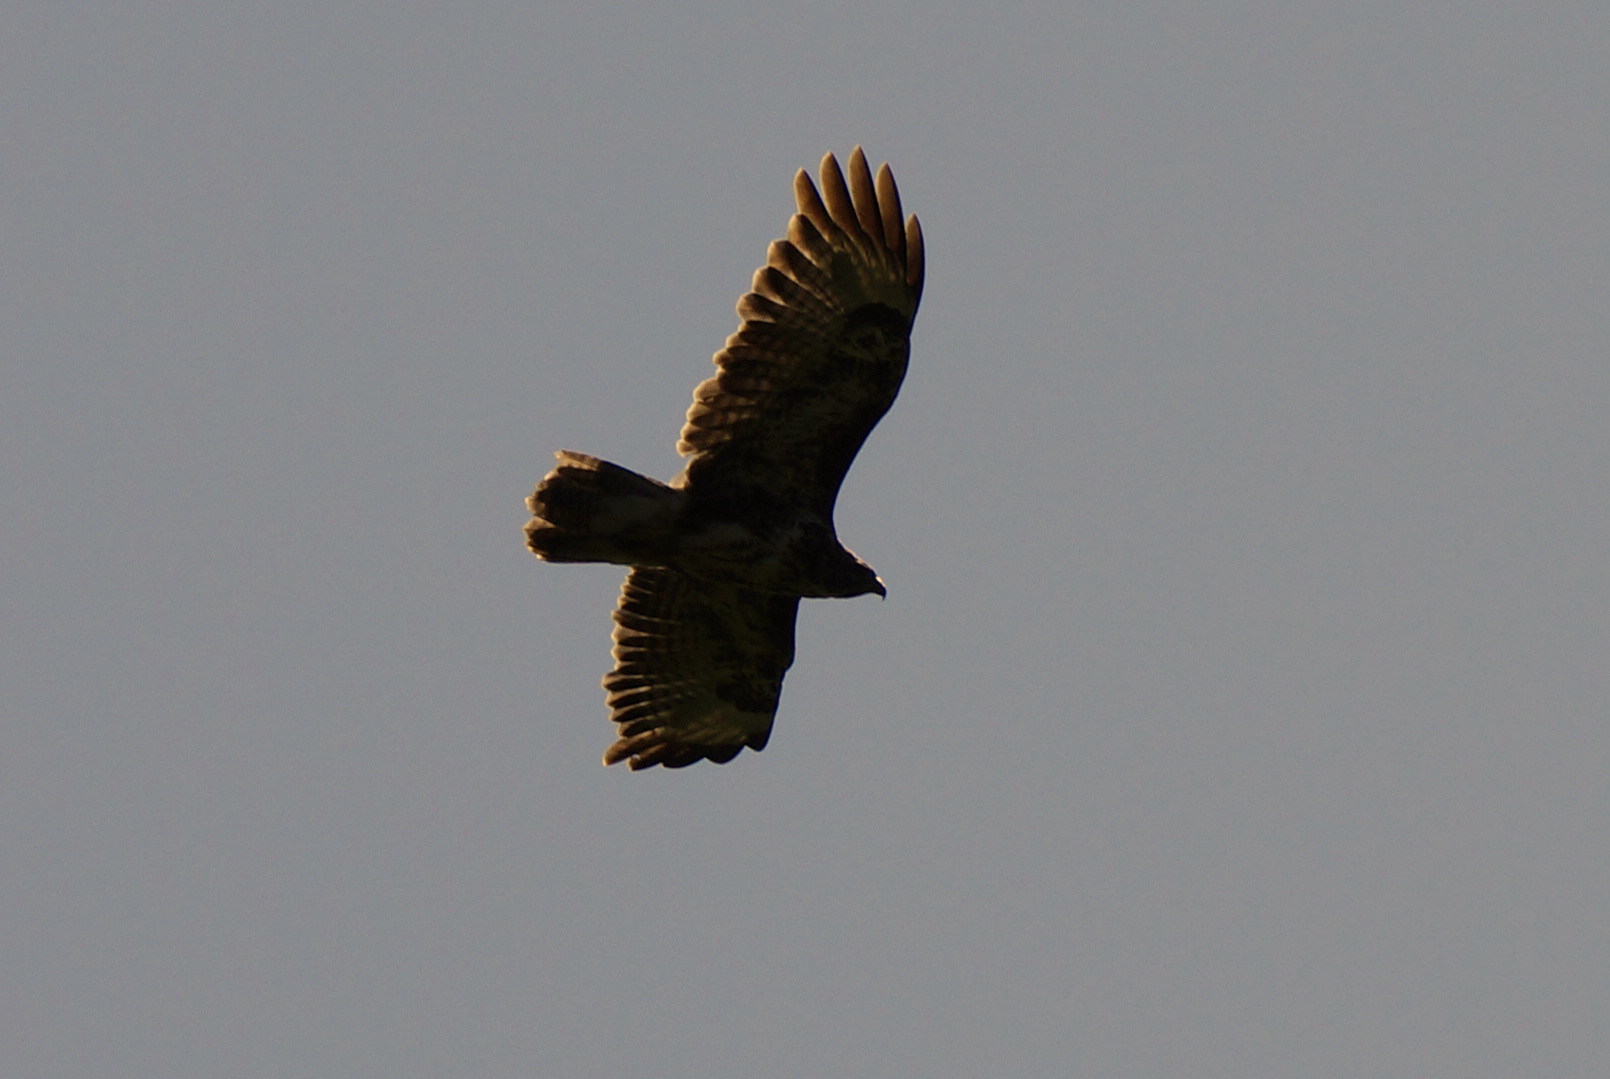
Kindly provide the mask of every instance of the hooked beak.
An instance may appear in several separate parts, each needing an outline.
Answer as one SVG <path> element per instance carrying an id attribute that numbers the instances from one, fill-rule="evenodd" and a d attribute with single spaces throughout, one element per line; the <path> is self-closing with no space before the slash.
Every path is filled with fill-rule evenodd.
<path id="1" fill-rule="evenodd" d="M 881 599 L 886 599 L 887 591 L 883 581 L 879 578 L 875 578 L 875 590 Z"/>

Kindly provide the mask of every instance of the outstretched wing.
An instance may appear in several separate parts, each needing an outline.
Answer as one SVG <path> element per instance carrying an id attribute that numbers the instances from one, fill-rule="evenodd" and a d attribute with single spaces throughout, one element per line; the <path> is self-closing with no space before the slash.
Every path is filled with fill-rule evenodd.
<path id="1" fill-rule="evenodd" d="M 849 158 L 848 185 L 833 154 L 822 159 L 820 195 L 803 169 L 795 179 L 798 212 L 790 221 L 787 238 L 770 245 L 767 264 L 756 273 L 751 291 L 738 302 L 741 325 L 714 359 L 719 372 L 698 387 L 677 449 L 692 455 L 684 483 L 734 491 L 761 486 L 772 495 L 829 515 L 844 475 L 870 431 L 892 404 L 907 368 L 910 331 L 925 278 L 923 239 L 916 216 L 903 221 L 898 192 L 886 163 L 873 178 L 860 147 Z"/>
<path id="2" fill-rule="evenodd" d="M 603 755 L 606 766 L 627 758 L 633 771 L 657 765 L 683 767 L 704 759 L 725 764 L 746 746 L 760 751 L 769 738 L 785 672 L 792 663 L 798 597 L 774 595 L 692 579 L 667 568 L 635 567 L 628 573 L 614 617 L 615 668 L 603 681 L 613 720 L 620 725 L 620 738 Z"/>

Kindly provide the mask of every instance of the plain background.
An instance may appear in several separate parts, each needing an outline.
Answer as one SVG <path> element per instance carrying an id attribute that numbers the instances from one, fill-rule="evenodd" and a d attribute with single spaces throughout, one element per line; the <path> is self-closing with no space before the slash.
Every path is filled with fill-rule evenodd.
<path id="1" fill-rule="evenodd" d="M 1600 2 L 355 4 L 13 4 L 0 45 L 3 664 L 0 682 L 0 1042 L 7 1076 L 217 1077 L 812 1076 L 1552 1077 L 1597 1075 L 1610 1051 L 1610 650 L 1610 8 Z M 599 768 L 615 568 L 542 566 L 522 548 L 523 499 L 563 447 L 671 476 L 677 427 L 766 245 L 787 223 L 793 171 L 859 144 L 890 163 L 929 237 L 930 273 L 906 390 L 853 469 L 839 506 L 840 534 L 888 580 L 889 600 L 809 601 L 771 747 L 724 766 L 636 775 Z"/>

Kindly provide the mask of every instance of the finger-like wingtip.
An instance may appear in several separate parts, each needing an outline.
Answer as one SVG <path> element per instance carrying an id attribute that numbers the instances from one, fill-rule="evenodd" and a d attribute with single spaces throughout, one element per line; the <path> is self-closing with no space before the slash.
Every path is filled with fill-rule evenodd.
<path id="1" fill-rule="evenodd" d="M 873 177 L 864 153 L 858 145 L 853 150 L 849 160 L 849 182 L 856 218 L 861 232 L 869 238 L 883 238 L 883 223 Z"/>
<path id="2" fill-rule="evenodd" d="M 806 170 L 800 169 L 795 177 L 795 195 L 799 215 L 808 220 L 825 239 L 835 235 L 838 231 L 834 225 L 830 214 L 816 186 Z"/>
<path id="3" fill-rule="evenodd" d="M 907 284 L 915 290 L 916 296 L 919 300 L 925 277 L 925 250 L 922 229 L 917 216 L 913 213 L 906 223 L 906 276 Z"/>
<path id="4" fill-rule="evenodd" d="M 881 217 L 881 230 L 886 246 L 896 254 L 897 259 L 903 262 L 906 256 L 906 248 L 902 209 L 899 194 L 889 164 L 883 163 L 877 173 L 875 183 L 876 199 Z"/>
<path id="5" fill-rule="evenodd" d="M 807 213 L 812 209 L 820 205 L 820 199 L 813 182 L 807 170 L 802 168 L 797 170 L 794 182 L 796 201 L 800 213 Z"/>
<path id="6" fill-rule="evenodd" d="M 854 235 L 861 232 L 852 196 L 835 156 L 830 152 L 823 157 L 820 171 L 821 195 L 834 225 L 847 234 Z"/>
<path id="7" fill-rule="evenodd" d="M 795 174 L 795 191 L 798 213 L 790 223 L 789 240 L 821 267 L 832 257 L 824 247 L 843 252 L 872 264 L 882 264 L 919 297 L 926 269 L 921 228 L 914 215 L 905 219 L 896 181 L 887 162 L 881 165 L 874 176 L 863 149 L 857 145 L 848 157 L 848 171 L 842 170 L 835 155 L 830 151 L 821 158 L 819 184 L 803 169 Z"/>

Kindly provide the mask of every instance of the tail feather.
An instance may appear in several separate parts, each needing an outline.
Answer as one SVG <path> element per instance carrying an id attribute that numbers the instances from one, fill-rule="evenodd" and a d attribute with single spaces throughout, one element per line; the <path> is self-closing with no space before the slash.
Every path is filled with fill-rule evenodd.
<path id="1" fill-rule="evenodd" d="M 628 565 L 660 565 L 670 548 L 684 496 L 680 490 L 595 457 L 560 450 L 557 467 L 543 479 L 527 502 L 534 517 L 525 525 L 529 548 L 540 557 L 551 562 L 604 562 Z"/>

